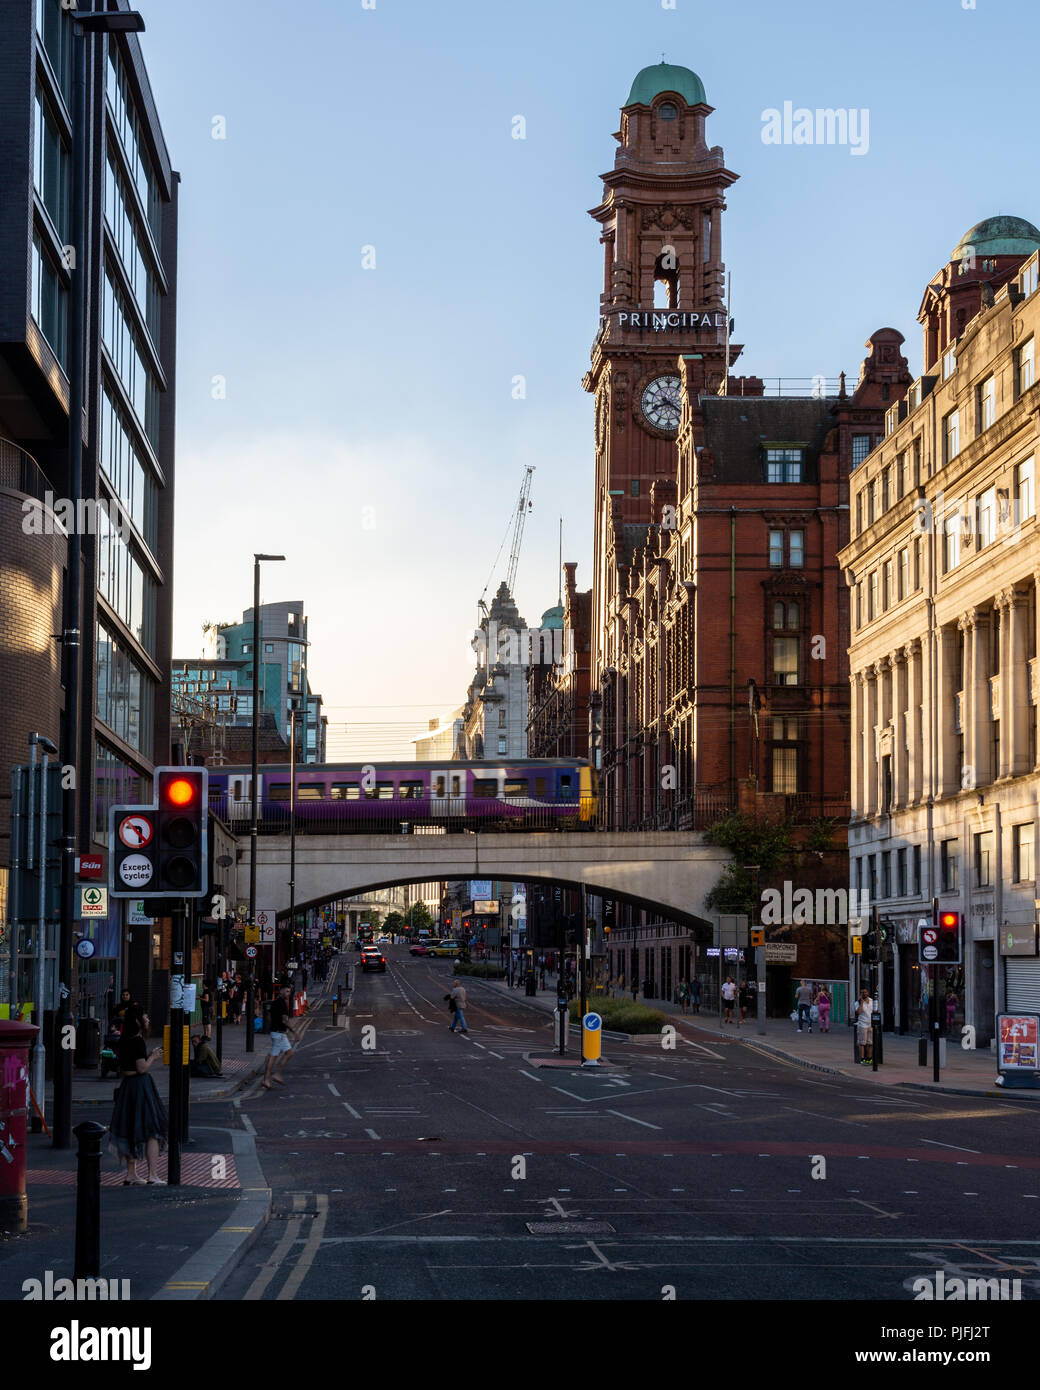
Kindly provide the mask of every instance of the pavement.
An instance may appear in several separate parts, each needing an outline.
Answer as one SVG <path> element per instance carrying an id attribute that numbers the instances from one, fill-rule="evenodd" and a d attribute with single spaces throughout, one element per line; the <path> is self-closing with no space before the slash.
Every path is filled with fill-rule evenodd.
<path id="1" fill-rule="evenodd" d="M 124 1188 L 125 1167 L 106 1146 L 101 1163 L 101 1278 L 128 1281 L 130 1299 L 190 1300 L 214 1297 L 246 1250 L 262 1235 L 272 1209 L 272 1192 L 265 1182 L 252 1133 L 240 1124 L 235 1098 L 259 1079 L 270 1048 L 264 1034 L 254 1034 L 255 1050 L 248 1054 L 244 1024 L 222 1027 L 222 1077 L 190 1080 L 189 1141 L 181 1148 L 181 1184 Z M 0 1300 L 23 1298 L 25 1280 L 73 1277 L 76 1215 L 76 1150 L 54 1150 L 48 1133 L 27 1135 L 28 1230 L 22 1235 L 0 1232 Z M 107 1125 L 119 1079 L 111 1075 L 103 1081 L 94 1070 L 73 1072 L 73 1128 L 86 1119 Z M 333 972 L 328 984 L 308 987 L 309 1011 L 296 1025 L 300 1033 L 331 1025 L 331 996 L 337 977 Z M 157 1064 L 150 1070 L 165 1104 L 169 1097 L 169 1068 Z M 166 1179 L 168 1154 L 159 1159 L 159 1175 Z M 210 1043 L 216 1052 L 216 1027 Z"/>
<path id="2" fill-rule="evenodd" d="M 998 1086 L 996 1052 L 990 1048 L 965 1050 L 956 1036 L 946 1040 L 945 1062 L 941 1064 L 939 1083 L 934 1082 L 931 1044 L 926 1065 L 919 1064 L 919 1036 L 884 1033 L 882 1051 L 883 1060 L 875 1070 L 854 1060 L 854 1026 L 833 1019 L 829 1033 L 799 1031 L 789 1018 L 766 1018 L 763 1032 L 755 1020 L 723 1024 L 718 1015 L 702 1012 L 683 1014 L 679 1006 L 652 999 L 638 1001 L 666 1015 L 679 1034 L 693 1041 L 738 1044 L 821 1072 L 860 1077 L 879 1085 L 986 1096 L 1040 1103 L 1040 1090 Z M 555 977 L 548 977 L 550 987 L 529 998 L 522 989 L 510 989 L 506 982 L 472 977 L 465 978 L 465 984 L 506 994 L 551 1014 L 556 1004 Z M 619 1057 L 626 1047 L 659 1046 L 658 1034 L 635 1036 L 628 1040 L 604 1031 L 603 1058 Z M 578 1030 L 571 1028 L 572 1051 Z"/>

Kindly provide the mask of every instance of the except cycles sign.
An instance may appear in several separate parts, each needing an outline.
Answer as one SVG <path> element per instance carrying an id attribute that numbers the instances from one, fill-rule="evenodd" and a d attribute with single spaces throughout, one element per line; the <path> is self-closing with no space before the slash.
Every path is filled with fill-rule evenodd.
<path id="1" fill-rule="evenodd" d="M 919 931 L 919 943 L 920 959 L 924 961 L 933 962 L 938 959 L 938 948 L 939 932 L 937 928 L 932 926 L 920 926 Z"/>

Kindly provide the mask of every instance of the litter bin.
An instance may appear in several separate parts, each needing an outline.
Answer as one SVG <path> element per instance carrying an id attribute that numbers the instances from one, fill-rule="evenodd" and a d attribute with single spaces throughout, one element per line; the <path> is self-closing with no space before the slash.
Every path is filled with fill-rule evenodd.
<path id="1" fill-rule="evenodd" d="M 76 1027 L 76 1041 L 74 1057 L 75 1067 L 80 1068 L 98 1069 L 100 1060 L 100 1025 L 97 1019 L 89 1017 L 78 1017 Z"/>

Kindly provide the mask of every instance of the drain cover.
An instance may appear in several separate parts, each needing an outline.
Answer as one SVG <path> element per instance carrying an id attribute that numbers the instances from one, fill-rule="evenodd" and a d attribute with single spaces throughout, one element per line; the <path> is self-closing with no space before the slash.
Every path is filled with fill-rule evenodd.
<path id="1" fill-rule="evenodd" d="M 557 1220 L 525 1222 L 530 1234 L 581 1234 L 593 1236 L 615 1235 L 615 1228 L 606 1222 Z"/>

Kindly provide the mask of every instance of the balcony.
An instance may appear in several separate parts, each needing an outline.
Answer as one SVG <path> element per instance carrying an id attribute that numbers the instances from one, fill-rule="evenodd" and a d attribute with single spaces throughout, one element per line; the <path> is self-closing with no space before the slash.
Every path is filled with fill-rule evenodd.
<path id="1" fill-rule="evenodd" d="M 12 441 L 0 437 L 0 487 L 7 488 L 33 498 L 43 503 L 51 485 L 33 457 Z"/>

